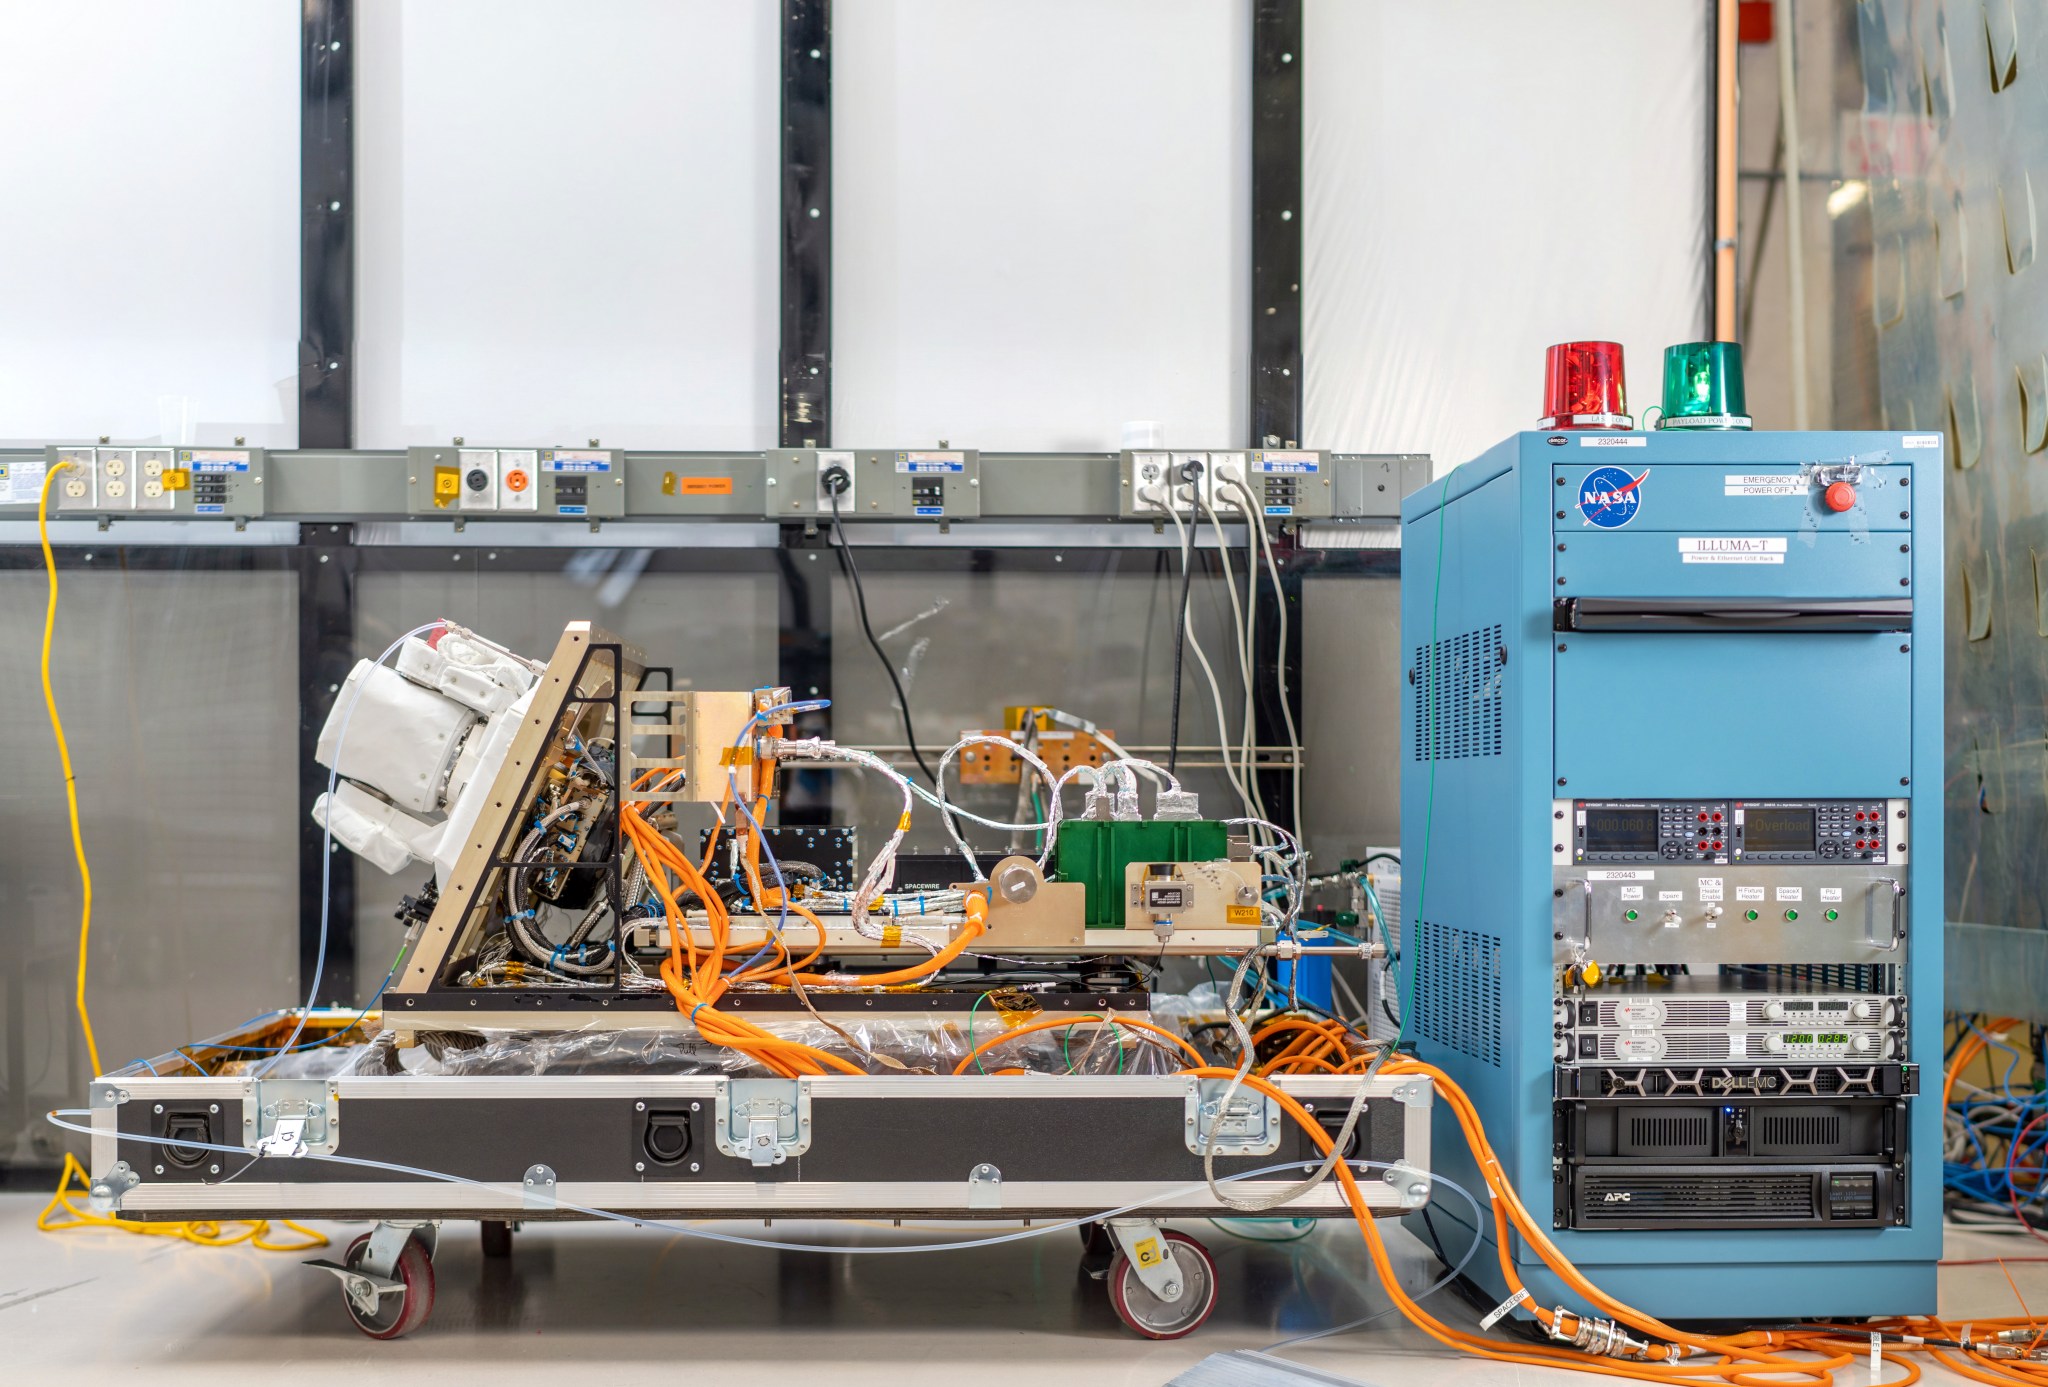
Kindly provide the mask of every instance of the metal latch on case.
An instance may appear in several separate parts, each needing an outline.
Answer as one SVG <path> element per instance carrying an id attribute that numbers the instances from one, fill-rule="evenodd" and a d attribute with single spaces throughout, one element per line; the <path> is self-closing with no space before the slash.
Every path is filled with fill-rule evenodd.
<path id="1" fill-rule="evenodd" d="M 812 1124 L 810 1087 L 807 1081 L 778 1079 L 722 1080 L 716 1094 L 714 1134 L 719 1151 L 728 1156 L 745 1159 L 758 1170 L 783 1163 L 791 1156 L 800 1156 L 810 1148 Z"/>
<path id="2" fill-rule="evenodd" d="M 327 1080 L 261 1080 L 247 1083 L 242 1101 L 244 1147 L 262 1156 L 290 1158 L 312 1154 L 331 1154 L 337 1149 L 339 1138 L 339 1094 Z"/>

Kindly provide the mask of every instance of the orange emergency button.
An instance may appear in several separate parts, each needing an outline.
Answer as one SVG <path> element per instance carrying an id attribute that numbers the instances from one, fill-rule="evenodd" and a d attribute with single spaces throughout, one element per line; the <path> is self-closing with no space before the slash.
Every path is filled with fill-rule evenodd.
<path id="1" fill-rule="evenodd" d="M 1823 494 L 1823 501 L 1830 510 L 1838 513 L 1847 511 L 1853 508 L 1857 499 L 1857 494 L 1853 485 L 1846 481 L 1838 481 L 1828 485 Z"/>

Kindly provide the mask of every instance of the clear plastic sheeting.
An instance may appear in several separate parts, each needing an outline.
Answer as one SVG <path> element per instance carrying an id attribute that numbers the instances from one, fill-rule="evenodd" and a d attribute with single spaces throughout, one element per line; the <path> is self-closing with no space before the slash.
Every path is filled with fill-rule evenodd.
<path id="1" fill-rule="evenodd" d="M 420 1032 L 414 1045 L 399 1047 L 395 1033 L 384 1032 L 366 1044 L 318 1048 L 284 1056 L 265 1073 L 270 1078 L 412 1075 L 428 1077 L 619 1075 L 765 1075 L 770 1072 L 744 1054 L 706 1043 L 692 1030 L 589 1030 L 562 1032 Z M 970 1043 L 966 1017 L 875 1018 L 751 1020 L 777 1035 L 839 1055 L 880 1076 L 893 1073 L 952 1074 L 974 1047 L 1008 1029 L 998 1012 L 978 1007 Z M 1033 1074 L 1166 1075 L 1187 1067 L 1186 1055 L 1164 1040 L 1147 1032 L 1078 1020 L 1072 1026 L 1034 1032 L 988 1050 L 968 1074 L 1021 1069 Z M 261 1060 L 230 1063 L 223 1074 L 243 1073 Z M 1150 1023 L 1179 1032 L 1169 1017 L 1154 1011 Z M 1049 1012 L 1030 1019 L 1059 1019 Z"/>
<path id="2" fill-rule="evenodd" d="M 1621 341 L 1633 366 L 1627 400 L 1637 417 L 1657 399 L 1662 348 L 1703 335 L 1711 231 L 1708 220 L 1711 6 L 1588 0 L 1566 7 L 1459 0 L 1404 5 L 1310 0 L 1304 12 L 1304 445 L 1344 450 L 1430 453 L 1439 474 L 1539 418 L 1544 346 L 1581 337 Z"/>

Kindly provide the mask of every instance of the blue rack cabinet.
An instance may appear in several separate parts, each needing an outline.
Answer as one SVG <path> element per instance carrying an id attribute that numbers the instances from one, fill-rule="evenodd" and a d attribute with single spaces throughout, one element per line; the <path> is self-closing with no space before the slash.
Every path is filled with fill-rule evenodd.
<path id="1" fill-rule="evenodd" d="M 1402 975 L 1409 1037 L 1468 1092 L 1519 1195 L 1573 1263 L 1625 1302 L 1665 1318 L 1750 1320 L 1933 1312 L 1940 1243 L 1942 455 L 1938 433 L 1521 433 L 1410 496 L 1403 508 Z M 1424 1232 L 1454 1258 L 1491 1224 L 1440 1198 Z M 1438 1105 L 1437 1168 L 1477 1191 L 1484 1187 L 1454 1120 Z M 1517 1238 L 1518 1274 L 1545 1304 L 1577 1303 Z M 1471 1264 L 1480 1281 L 1502 1284 L 1490 1244 Z"/>

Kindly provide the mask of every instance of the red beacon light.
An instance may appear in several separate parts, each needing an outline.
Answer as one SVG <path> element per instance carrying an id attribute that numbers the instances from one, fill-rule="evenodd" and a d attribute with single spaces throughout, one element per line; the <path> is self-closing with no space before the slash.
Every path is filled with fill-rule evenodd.
<path id="1" fill-rule="evenodd" d="M 1537 422 L 1541 429 L 1633 429 L 1633 418 L 1625 411 L 1623 347 L 1615 342 L 1583 341 L 1551 345 L 1546 352 L 1544 399 L 1546 415 Z"/>

